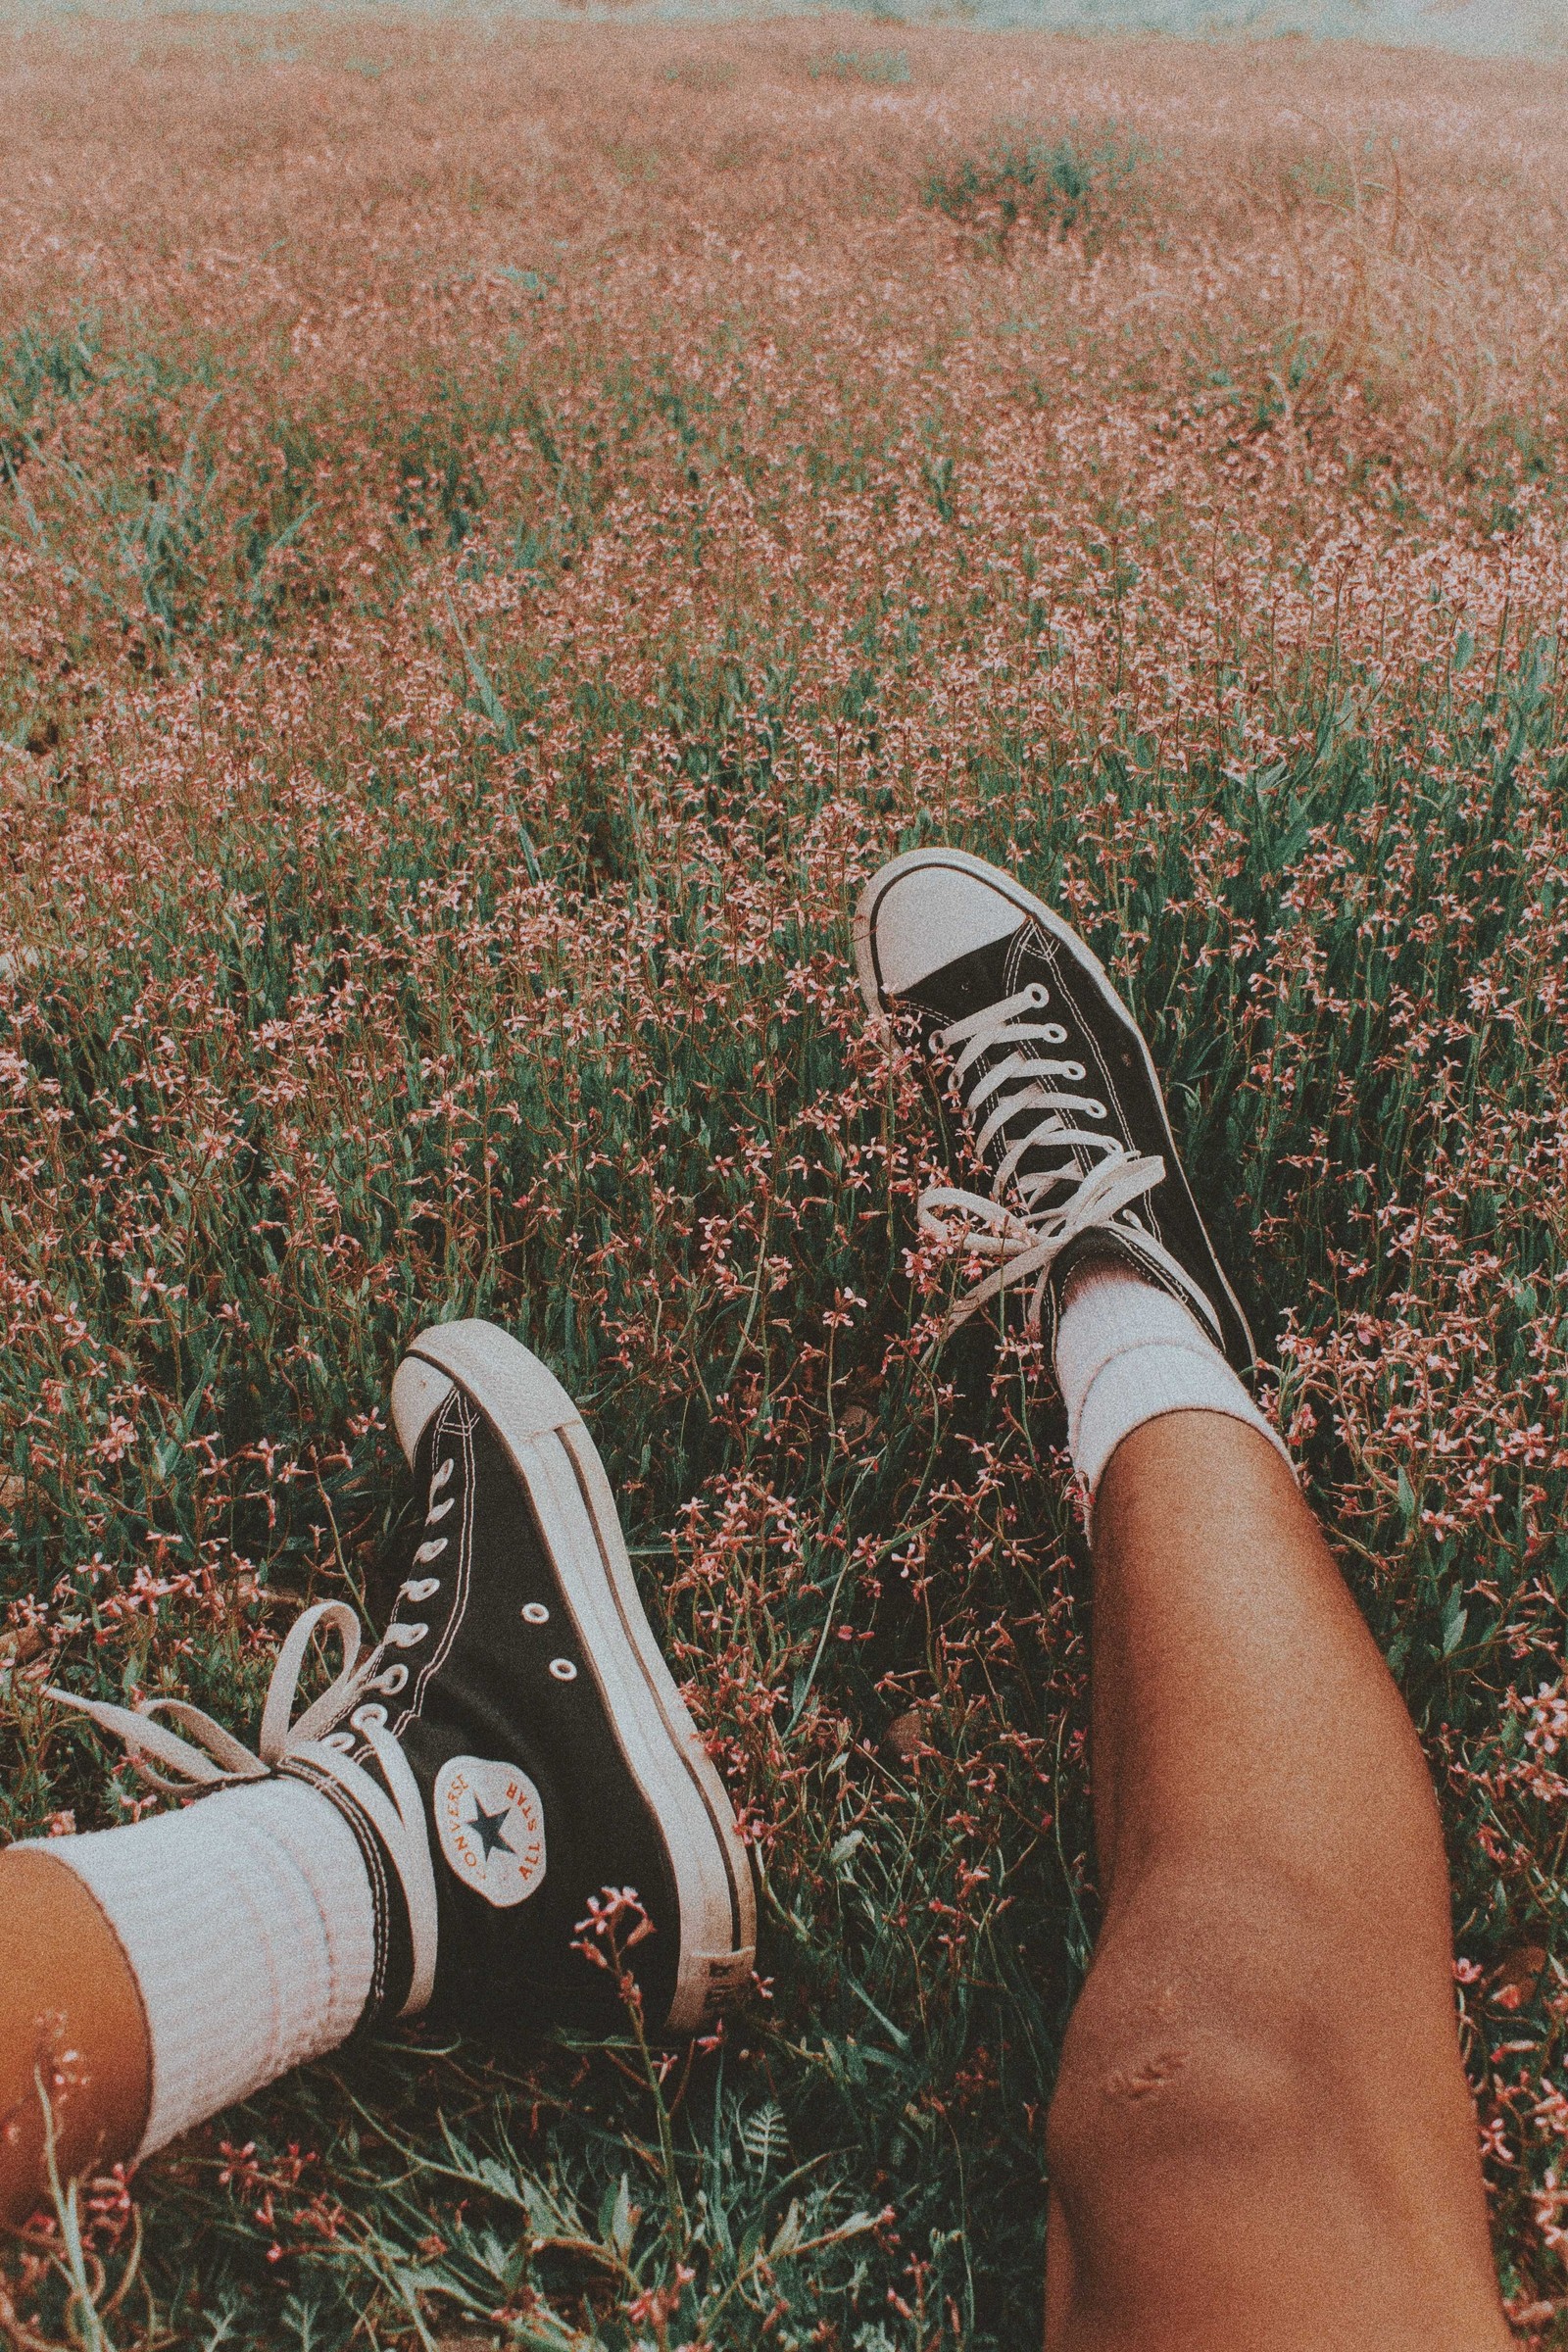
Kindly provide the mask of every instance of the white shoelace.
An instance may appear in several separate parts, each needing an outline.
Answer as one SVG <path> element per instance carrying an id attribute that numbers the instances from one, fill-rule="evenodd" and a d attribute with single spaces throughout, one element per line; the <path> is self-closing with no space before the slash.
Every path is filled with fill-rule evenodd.
<path id="1" fill-rule="evenodd" d="M 257 1753 L 191 1701 L 158 1698 L 128 1708 L 51 1688 L 49 1694 L 122 1741 L 140 1778 L 163 1792 L 185 1796 L 269 1778 L 290 1760 L 306 1761 L 339 1783 L 372 1821 L 398 1871 L 408 1904 L 413 1957 L 412 1980 L 404 2015 L 424 2008 L 433 1987 L 437 1930 L 436 1888 L 420 1790 L 399 1744 L 385 1729 L 385 1709 L 355 1703 L 385 1683 L 370 1672 L 380 1651 L 372 1650 L 361 1665 L 362 1632 L 358 1615 L 346 1601 L 327 1601 L 309 1608 L 295 1621 L 280 1650 L 268 1690 Z M 340 1633 L 344 1664 L 327 1690 L 292 1720 L 297 1686 L 312 1638 L 320 1626 Z M 341 1733 L 331 1741 L 320 1737 L 350 1709 L 349 1721 L 376 1755 L 392 1796 L 343 1751 Z M 169 1716 L 191 1736 L 184 1739 L 156 1718 Z"/>
<path id="2" fill-rule="evenodd" d="M 1107 1119 L 1106 1104 L 1075 1091 L 1087 1077 L 1083 1063 L 1043 1055 L 1040 1047 L 1064 1045 L 1067 1033 L 1060 1023 L 1030 1018 L 1050 1005 L 1049 990 L 1034 982 L 1021 991 L 947 1025 L 931 1038 L 932 1052 L 955 1054 L 953 1075 L 975 1124 L 974 1147 L 981 1154 L 1003 1129 L 1010 1140 L 995 1170 L 991 1197 L 954 1186 L 929 1187 L 918 1199 L 918 1222 L 924 1234 L 946 1246 L 961 1243 L 969 1252 L 995 1265 L 949 1313 L 945 1329 L 950 1332 L 1007 1288 L 1036 1277 L 1027 1304 L 1027 1327 L 1038 1329 L 1052 1266 L 1067 1244 L 1086 1230 L 1107 1226 L 1163 1181 L 1166 1163 L 1159 1155 L 1130 1153 L 1115 1135 L 1083 1122 Z M 1139 1249 L 1157 1258 L 1190 1293 L 1191 1281 L 1152 1235 L 1139 1229 Z M 999 1047 L 1013 1048 L 968 1088 L 964 1076 L 981 1057 Z M 1044 1150 L 1062 1155 L 1052 1164 L 1018 1173 L 1026 1156 Z M 1012 1127 L 1020 1112 L 1041 1112 L 1034 1125 Z M 1018 1206 L 1008 1207 L 1004 1198 L 1010 1185 Z"/>

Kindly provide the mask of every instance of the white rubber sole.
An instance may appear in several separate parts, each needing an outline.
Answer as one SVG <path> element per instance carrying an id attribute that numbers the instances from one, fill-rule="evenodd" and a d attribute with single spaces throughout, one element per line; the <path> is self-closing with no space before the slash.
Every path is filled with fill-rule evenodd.
<path id="1" fill-rule="evenodd" d="M 1257 1351 L 1244 1311 L 1214 1250 L 1182 1167 L 1158 1077 L 1142 1031 L 1102 963 L 1075 929 L 1006 872 L 968 853 L 936 845 L 905 853 L 878 869 L 862 889 L 854 916 L 854 949 L 858 977 L 869 1013 L 886 1014 L 875 953 L 875 921 L 880 898 L 901 876 L 916 870 L 943 869 L 958 871 L 985 884 L 1062 946 L 1117 1008 L 1139 1050 L 1165 1127 L 1172 1167 L 1178 1173 L 1210 1254 L 1216 1276 L 1255 1363 Z"/>
<path id="2" fill-rule="evenodd" d="M 544 1364 L 511 1335 L 480 1319 L 432 1326 L 416 1336 L 394 1384 L 393 1410 L 400 1441 L 411 1460 L 423 1427 L 454 1382 L 478 1406 L 507 1450 L 525 1488 L 557 1570 L 563 1594 L 629 1770 L 662 1830 L 677 1887 L 680 1947 L 675 1992 L 662 2031 L 676 2038 L 697 2033 L 747 1986 L 756 1961 L 755 1883 L 730 1801 L 651 1631 L 639 1598 L 612 1493 L 599 1454 L 571 1398 Z"/>

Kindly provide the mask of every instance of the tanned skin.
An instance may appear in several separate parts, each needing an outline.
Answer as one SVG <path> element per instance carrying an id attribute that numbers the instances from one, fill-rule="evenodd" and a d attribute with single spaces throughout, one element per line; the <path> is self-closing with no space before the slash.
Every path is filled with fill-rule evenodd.
<path id="1" fill-rule="evenodd" d="M 1221 1415 L 1184 1411 L 1144 1423 L 1105 1466 L 1095 1508 L 1092 1758 L 1104 1926 L 1066 2040 L 1048 2132 L 1051 2189 L 1046 2352 L 1505 2352 L 1513 2340 L 1502 2315 L 1489 2239 L 1475 2114 L 1461 2067 L 1453 1991 L 1448 1881 L 1435 1796 L 1409 1715 L 1286 1464 L 1256 1431 Z"/>
<path id="2" fill-rule="evenodd" d="M 145 2126 L 151 2091 L 151 2053 L 140 1996 L 126 1959 L 95 1899 L 70 1869 L 44 1851 L 10 1849 L 0 1853 L 0 2223 L 17 2227 L 49 2199 L 45 2098 L 53 2121 L 56 2168 L 61 2182 L 125 2157 L 137 2146 Z"/>

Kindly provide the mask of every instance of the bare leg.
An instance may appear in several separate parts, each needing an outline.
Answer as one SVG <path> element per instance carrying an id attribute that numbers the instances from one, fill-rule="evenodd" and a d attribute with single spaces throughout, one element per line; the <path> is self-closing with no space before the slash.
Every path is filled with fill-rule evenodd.
<path id="1" fill-rule="evenodd" d="M 1492 2264 L 1472 2105 L 1459 2063 L 1452 1987 L 1447 1878 L 1435 1799 L 1411 1722 L 1306 1506 L 1271 1446 L 1242 1423 L 1204 1411 L 1149 1420 L 1119 1445 L 1101 1481 L 1096 1513 L 1093 1727 L 1097 1830 L 1105 1905 L 1103 1932 L 1067 2038 L 1049 2129 L 1052 2192 L 1046 2352 L 1498 2352 L 1509 2343 Z"/>
<path id="2" fill-rule="evenodd" d="M 98 1904 L 74 1873 L 42 1852 L 6 1850 L 0 1858 L 0 2225 L 17 2226 L 48 2198 L 43 2086 L 54 2122 L 56 2165 L 62 2181 L 129 2154 L 141 2136 L 150 2098 L 150 2054 L 141 2002 L 127 1962 Z"/>

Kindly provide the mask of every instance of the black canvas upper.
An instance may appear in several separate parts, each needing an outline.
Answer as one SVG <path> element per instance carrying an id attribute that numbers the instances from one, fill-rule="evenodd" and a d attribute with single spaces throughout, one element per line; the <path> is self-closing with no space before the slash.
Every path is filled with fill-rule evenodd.
<path id="1" fill-rule="evenodd" d="M 477 1407 L 456 1387 L 422 1432 L 413 1470 L 418 1505 L 450 1504 L 437 1521 L 421 1516 L 396 1548 L 401 1578 L 434 1578 L 439 1589 L 423 1598 L 400 1597 L 371 1670 L 407 1669 L 407 1684 L 389 1694 L 363 1691 L 354 1706 L 381 1705 L 424 1798 L 436 1881 L 439 1924 L 432 2019 L 506 2043 L 555 2022 L 612 2032 L 626 2019 L 612 1977 L 573 1948 L 591 1903 L 610 1889 L 633 1889 L 655 1929 L 630 1957 L 650 2028 L 659 2031 L 670 2008 L 679 1961 L 679 1912 L 673 1875 L 659 1823 L 625 1762 L 590 1661 L 574 1636 L 552 1559 L 511 1459 Z M 434 1816 L 442 1769 L 464 1756 L 517 1769 L 536 1789 L 544 1838 L 543 1876 L 526 1897 L 500 1908 L 458 1873 Z M 496 1798 L 449 1798 L 473 1833 L 463 1841 L 471 1853 L 526 1848 L 526 1827 Z M 381 2012 L 395 2011 L 407 1986 L 393 1958 Z M 354 1760 L 374 1774 L 375 1754 L 365 1742 L 353 1748 Z M 428 1562 L 416 1557 L 421 1545 L 445 1539 L 445 1549 Z M 427 1632 L 404 1646 L 399 1631 L 421 1625 Z"/>
<path id="2" fill-rule="evenodd" d="M 967 1108 L 982 1075 L 1014 1051 L 1004 1042 L 976 1056 L 956 1085 L 940 1037 L 946 1026 L 1040 983 L 1050 999 L 1039 1017 L 1061 1025 L 1066 1037 L 1048 1049 L 1052 1055 L 1081 1063 L 1086 1074 L 1072 1088 L 1104 1106 L 1105 1119 L 1084 1122 L 1116 1137 L 1130 1154 L 1154 1154 L 1164 1161 L 1165 1177 L 1147 1197 L 1119 1213 L 1113 1224 L 1079 1236 L 1066 1245 L 1050 1270 L 1045 1303 L 1053 1329 L 1066 1276 L 1087 1255 L 1119 1252 L 1175 1296 L 1182 1297 L 1166 1271 L 1137 1249 L 1140 1234 L 1150 1234 L 1176 1258 L 1210 1310 L 1213 1334 L 1232 1365 L 1245 1376 L 1253 1367 L 1253 1345 L 1200 1218 L 1138 1028 L 1105 978 L 1064 942 L 1025 915 L 1014 930 L 937 969 L 902 995 L 881 990 L 886 1009 L 911 1017 L 932 1062 L 945 1118 L 963 1130 L 971 1152 L 981 1122 Z M 1013 1141 L 1041 1120 L 1040 1110 L 1023 1108 L 1005 1122 L 984 1150 L 987 1166 L 994 1172 Z M 1047 1141 L 1026 1153 L 1015 1175 L 1064 1164 L 1067 1154 Z M 1088 1174 L 1093 1154 L 1078 1154 L 1080 1170 Z M 1059 1203 L 1065 1187 L 1049 1196 Z"/>

